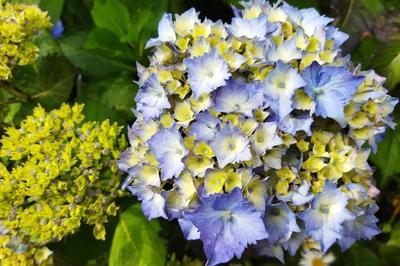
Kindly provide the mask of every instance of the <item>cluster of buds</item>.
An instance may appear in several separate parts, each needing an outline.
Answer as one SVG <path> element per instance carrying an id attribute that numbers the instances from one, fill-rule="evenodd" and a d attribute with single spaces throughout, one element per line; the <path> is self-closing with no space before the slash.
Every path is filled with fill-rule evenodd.
<path id="1" fill-rule="evenodd" d="M 121 134 L 121 127 L 108 121 L 101 122 L 84 122 L 83 105 L 77 105 L 71 106 L 64 104 L 59 108 L 47 113 L 41 106 L 34 109 L 33 114 L 22 121 L 19 128 L 11 127 L 5 129 L 5 133 L 0 140 L 0 235 L 7 236 L 11 240 L 15 239 L 29 248 L 40 247 L 50 242 L 59 241 L 68 235 L 77 231 L 81 224 L 94 225 L 93 231 L 95 238 L 105 240 L 105 231 L 104 224 L 108 221 L 108 217 L 116 215 L 118 208 L 115 202 L 116 198 L 122 195 L 120 180 L 121 176 L 117 166 L 117 161 L 120 155 L 120 151 L 126 147 L 125 138 Z M 6 242 L 5 247 L 10 245 Z"/>
<path id="2" fill-rule="evenodd" d="M 36 5 L 16 4 L 8 3 L 4 0 L 0 0 L 0 80 L 6 80 L 10 78 L 12 74 L 12 68 L 17 65 L 25 65 L 33 63 L 38 57 L 39 48 L 32 42 L 33 37 L 39 33 L 39 31 L 50 27 L 51 25 L 50 19 L 46 12 L 41 11 Z"/>

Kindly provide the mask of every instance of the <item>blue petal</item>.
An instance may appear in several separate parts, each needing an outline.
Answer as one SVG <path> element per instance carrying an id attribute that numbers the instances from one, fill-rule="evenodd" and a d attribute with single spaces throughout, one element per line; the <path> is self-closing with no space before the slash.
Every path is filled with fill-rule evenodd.
<path id="1" fill-rule="evenodd" d="M 157 118 L 160 116 L 164 109 L 167 109 L 171 107 L 164 89 L 154 74 L 146 80 L 143 86 L 141 86 L 135 98 L 137 105 L 137 111 L 142 114 L 145 121 L 153 118 Z"/>
<path id="2" fill-rule="evenodd" d="M 277 258 L 283 265 L 285 263 L 284 259 L 284 255 L 283 248 L 279 245 L 271 245 L 266 241 L 262 241 L 258 244 L 257 248 L 258 254 L 262 256 L 273 257 Z"/>
<path id="3" fill-rule="evenodd" d="M 200 239 L 200 233 L 198 230 L 191 221 L 185 218 L 177 219 L 185 238 L 188 240 L 193 240 Z"/>
<path id="4" fill-rule="evenodd" d="M 219 119 L 214 117 L 207 111 L 204 112 L 197 115 L 196 122 L 195 122 L 190 125 L 190 129 L 189 133 L 190 135 L 194 135 L 198 140 L 203 141 L 209 141 L 213 139 L 218 131 L 218 125 L 220 124 L 220 120 Z"/>
<path id="5" fill-rule="evenodd" d="M 152 136 L 148 142 L 151 151 L 155 156 L 159 163 L 159 167 L 161 170 L 161 179 L 166 180 L 178 175 L 182 172 L 184 168 L 184 164 L 182 160 L 188 153 L 187 149 L 184 147 L 183 143 L 182 138 L 175 123 L 173 127 L 167 129 L 163 129 L 159 130 L 156 134 Z"/>
<path id="6" fill-rule="evenodd" d="M 292 232 L 299 232 L 300 230 L 299 226 L 297 225 L 296 218 L 295 214 L 288 208 L 286 204 L 281 202 L 277 204 L 272 205 L 271 203 L 266 205 L 264 222 L 266 227 L 267 232 L 269 236 L 267 240 L 271 245 L 275 244 L 279 241 L 285 241 L 290 238 Z"/>
<path id="7" fill-rule="evenodd" d="M 129 186 L 128 187 L 129 190 L 133 195 L 138 197 L 138 200 L 142 201 L 141 207 L 144 214 L 149 220 L 155 218 L 162 217 L 167 220 L 167 215 L 165 209 L 165 200 L 161 194 L 154 192 L 151 188 L 143 186 L 137 185 Z"/>
<path id="8" fill-rule="evenodd" d="M 365 77 L 359 76 L 355 76 L 344 67 L 321 66 L 317 62 L 313 62 L 310 66 L 305 69 L 302 74 L 303 79 L 306 81 L 307 85 L 305 88 L 306 93 L 316 101 L 316 114 L 324 118 L 329 117 L 336 120 L 343 128 L 346 125 L 344 115 L 344 108 L 350 101 L 360 85 L 364 81 Z"/>
<path id="9" fill-rule="evenodd" d="M 243 82 L 231 78 L 224 87 L 217 90 L 215 94 L 215 105 L 214 110 L 218 112 L 229 113 L 241 113 L 249 117 L 253 117 L 253 111 L 259 107 L 263 104 L 263 93 L 260 87 L 255 84 L 247 84 Z"/>
<path id="10" fill-rule="evenodd" d="M 241 190 L 237 188 L 227 195 L 221 194 L 214 194 L 208 197 L 204 197 L 199 207 L 194 212 L 185 212 L 184 217 L 188 219 L 197 227 L 200 232 L 200 238 L 203 242 L 206 255 L 208 260 L 207 265 L 214 265 L 226 262 L 230 260 L 235 256 L 239 258 L 246 247 L 250 244 L 255 244 L 257 240 L 265 239 L 268 236 L 261 218 L 262 214 L 256 210 L 251 205 L 243 196 Z"/>
<path id="11" fill-rule="evenodd" d="M 184 64 L 187 66 L 188 78 L 189 83 L 195 99 L 198 99 L 201 95 L 205 93 L 209 93 L 220 87 L 225 85 L 227 80 L 232 75 L 229 72 L 228 64 L 224 60 L 219 54 L 217 50 L 213 49 L 211 52 L 207 53 L 202 56 L 194 58 L 187 58 L 183 60 Z"/>

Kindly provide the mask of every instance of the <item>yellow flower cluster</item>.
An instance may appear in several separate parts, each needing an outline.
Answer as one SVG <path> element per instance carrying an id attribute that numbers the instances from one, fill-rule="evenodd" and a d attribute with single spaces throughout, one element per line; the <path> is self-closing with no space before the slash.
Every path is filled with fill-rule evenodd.
<path id="1" fill-rule="evenodd" d="M 396 99 L 386 94 L 386 91 L 382 85 L 385 81 L 385 78 L 380 77 L 373 72 L 375 71 L 364 72 L 366 78 L 362 85 L 359 88 L 353 99 L 344 111 L 346 120 L 350 128 L 349 135 L 356 141 L 359 146 L 367 142 L 374 149 L 376 149 L 376 145 L 375 136 L 385 132 L 385 127 L 388 125 L 393 128 L 395 126 L 390 115 L 394 110 L 396 103 Z"/>
<path id="2" fill-rule="evenodd" d="M 4 236 L 0 235 L 0 266 L 28 266 L 32 265 L 45 266 L 53 265 L 53 261 L 52 252 L 46 247 L 37 248 L 35 247 L 29 247 L 23 252 L 15 252 L 7 246 L 9 242 L 9 236 Z"/>
<path id="3" fill-rule="evenodd" d="M 27 244 L 43 245 L 51 241 L 59 241 L 65 236 L 76 231 L 82 222 L 94 226 L 94 234 L 97 239 L 105 239 L 105 231 L 104 226 L 109 215 L 116 215 L 118 208 L 114 201 L 120 193 L 120 174 L 115 163 L 126 144 L 124 138 L 121 134 L 121 127 L 108 121 L 101 122 L 83 122 L 84 117 L 82 113 L 83 105 L 75 105 L 71 107 L 65 103 L 59 108 L 48 113 L 40 106 L 35 109 L 32 116 L 28 116 L 21 124 L 20 128 L 7 128 L 5 134 L 0 141 L 0 223 L 2 227 L 8 230 L 9 234 L 17 237 Z"/>
<path id="4" fill-rule="evenodd" d="M 368 186 L 373 173 L 367 161 L 370 153 L 370 149 L 356 148 L 351 138 L 339 132 L 335 133 L 324 131 L 314 131 L 309 143 L 301 139 L 297 144 L 298 147 L 303 153 L 304 160 L 299 175 L 312 183 L 312 191 L 316 193 L 321 191 L 327 178 L 336 182 L 340 179 L 345 183 L 360 183 Z"/>
<path id="5" fill-rule="evenodd" d="M 42 11 L 36 5 L 16 4 L 7 3 L 3 0 L 0 3 L 0 80 L 10 78 L 12 67 L 16 65 L 25 65 L 33 63 L 36 59 L 38 55 L 38 48 L 32 41 L 33 36 L 37 34 L 41 30 L 50 27 L 51 23 L 47 13 Z"/>

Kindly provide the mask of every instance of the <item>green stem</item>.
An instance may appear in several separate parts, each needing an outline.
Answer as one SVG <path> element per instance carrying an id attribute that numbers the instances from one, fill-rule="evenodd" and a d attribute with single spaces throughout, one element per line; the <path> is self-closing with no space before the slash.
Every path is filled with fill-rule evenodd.
<path id="1" fill-rule="evenodd" d="M 7 81 L 0 81 L 0 88 L 3 88 L 7 90 L 8 92 L 22 101 L 24 101 L 24 102 L 29 100 L 30 96 L 19 89 L 11 83 Z"/>
<path id="2" fill-rule="evenodd" d="M 350 0 L 349 6 L 345 17 L 342 23 L 341 28 L 345 27 L 345 26 L 348 22 L 350 18 L 350 16 L 354 7 L 355 1 L 356 0 Z"/>
<path id="3" fill-rule="evenodd" d="M 18 99 L 7 99 L 9 100 L 0 101 L 0 105 L 6 105 L 16 103 L 18 103 L 22 101 Z"/>
<path id="4" fill-rule="evenodd" d="M 389 221 L 389 224 L 393 224 L 396 218 L 400 211 L 400 205 L 397 205 Z"/>

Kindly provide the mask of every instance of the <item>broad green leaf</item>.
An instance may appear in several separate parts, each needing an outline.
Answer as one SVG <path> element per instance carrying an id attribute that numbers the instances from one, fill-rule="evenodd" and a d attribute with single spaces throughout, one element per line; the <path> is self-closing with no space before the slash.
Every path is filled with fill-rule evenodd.
<path id="1" fill-rule="evenodd" d="M 388 69 L 388 75 L 387 84 L 388 88 L 393 89 L 400 81 L 400 52 L 392 61 L 389 66 Z"/>
<path id="2" fill-rule="evenodd" d="M 40 2 L 39 7 L 43 10 L 47 11 L 51 19 L 52 23 L 54 23 L 58 21 L 61 15 L 64 3 L 64 0 L 40 0 Z"/>
<path id="3" fill-rule="evenodd" d="M 290 3 L 290 4 L 300 8 L 308 8 L 313 7 L 317 9 L 319 9 L 319 4 L 317 0 L 289 0 L 286 2 Z"/>
<path id="4" fill-rule="evenodd" d="M 393 40 L 381 49 L 374 59 L 372 66 L 383 74 L 388 77 L 387 84 L 388 88 L 393 89 L 400 80 L 400 40 Z"/>
<path id="5" fill-rule="evenodd" d="M 121 43 L 118 37 L 112 32 L 106 29 L 98 28 L 94 28 L 89 34 L 86 39 L 85 48 L 90 49 L 95 49 L 102 50 L 116 57 L 118 57 L 132 60 L 132 63 L 135 59 L 134 54 L 132 49 L 127 44 Z"/>
<path id="6" fill-rule="evenodd" d="M 151 1 L 145 0 L 137 0 L 133 1 L 127 0 L 95 0 L 95 3 L 91 13 L 97 27 L 106 29 L 112 32 L 119 38 L 120 42 L 129 43 L 135 48 L 137 55 L 141 56 L 144 44 L 149 38 L 151 36 L 155 34 L 159 20 L 162 14 L 166 11 L 168 1 L 166 0 Z"/>
<path id="7" fill-rule="evenodd" d="M 130 16 L 128 9 L 118 0 L 96 0 L 94 4 L 93 8 L 91 12 L 92 16 L 97 27 L 103 28 L 108 30 L 112 32 L 120 38 L 128 34 L 131 23 Z"/>
<path id="8" fill-rule="evenodd" d="M 103 51 L 95 49 L 84 49 L 84 43 L 86 39 L 87 34 L 83 32 L 79 32 L 72 35 L 64 37 L 60 42 L 62 52 L 65 56 L 72 64 L 81 69 L 85 72 L 93 76 L 100 77 L 104 76 L 111 73 L 115 73 L 123 71 L 135 72 L 134 62 L 129 60 L 121 60 L 121 58 L 116 58 Z"/>
<path id="9" fill-rule="evenodd" d="M 394 246 L 400 249 L 400 222 L 397 222 L 392 229 L 391 232 L 389 242 L 388 240 L 387 245 Z"/>
<path id="10" fill-rule="evenodd" d="M 353 52 L 352 57 L 353 61 L 360 63 L 364 69 L 368 68 L 371 64 L 371 62 L 373 59 L 378 48 L 380 48 L 382 44 L 376 37 L 367 37 L 363 39 L 362 39 L 359 45 L 355 51 Z"/>
<path id="11" fill-rule="evenodd" d="M 400 52 L 400 40 L 394 40 L 386 45 L 380 49 L 378 54 L 376 56 L 373 61 L 373 67 L 381 71 L 385 71 L 390 64 L 393 60 Z"/>
<path id="12" fill-rule="evenodd" d="M 125 123 L 133 119 L 133 115 L 131 110 L 134 106 L 134 97 L 137 91 L 137 85 L 133 82 L 131 77 L 121 76 L 111 76 L 85 84 L 79 85 L 77 101 L 84 103 L 88 103 L 87 109 L 87 113 L 92 119 L 90 120 L 96 119 L 107 118 L 107 115 L 115 114 L 112 120 Z M 91 103 L 101 104 L 102 107 L 92 108 L 93 107 L 97 107 Z"/>
<path id="13" fill-rule="evenodd" d="M 158 235 L 160 228 L 157 220 L 148 221 L 142 214 L 139 203 L 125 210 L 122 214 L 114 235 L 110 253 L 109 262 L 109 266 L 129 266 L 133 265 L 138 266 L 160 266 L 165 265 L 166 247 L 164 241 Z"/>
<path id="14" fill-rule="evenodd" d="M 385 11 L 384 6 L 381 0 L 360 0 L 360 2 L 366 10 L 367 9 L 372 15 L 376 16 L 381 14 Z"/>
<path id="15" fill-rule="evenodd" d="M 45 59 L 39 66 L 39 70 L 36 82 L 37 86 L 37 90 L 35 92 L 32 96 L 33 98 L 43 105 L 47 107 L 55 107 L 64 102 L 69 98 L 72 90 L 75 75 L 74 71 L 69 63 L 65 60 L 54 56 Z"/>
<path id="16" fill-rule="evenodd" d="M 344 261 L 344 266 L 381 266 L 380 261 L 376 254 L 371 250 L 365 247 L 356 244 L 352 246 L 345 256 L 343 257 Z"/>
<path id="17" fill-rule="evenodd" d="M 397 173 L 400 173 L 400 127 L 396 127 L 395 130 L 389 129 L 386 134 L 385 139 L 378 145 L 378 149 L 376 154 L 372 154 L 371 158 L 374 164 L 379 168 L 380 172 L 383 176 L 379 185 L 383 186 L 387 185 L 391 176 Z"/>
<path id="18" fill-rule="evenodd" d="M 126 116 L 122 113 L 116 110 L 111 108 L 106 104 L 97 101 L 92 99 L 87 99 L 89 100 L 83 101 L 77 100 L 78 103 L 84 103 L 84 108 L 83 113 L 85 116 L 85 120 L 88 121 L 98 121 L 100 122 L 105 120 L 108 119 L 112 122 L 116 122 L 120 124 L 126 124 L 127 122 Z"/>
<path id="19" fill-rule="evenodd" d="M 61 52 L 60 48 L 57 42 L 48 31 L 42 31 L 35 37 L 34 42 L 38 45 L 39 49 L 39 56 L 43 58 L 44 57 L 55 54 L 60 54 Z"/>
<path id="20" fill-rule="evenodd" d="M 62 15 L 62 19 L 64 23 L 66 32 L 83 31 L 88 31 L 92 29 L 94 24 L 92 17 L 90 12 L 92 7 L 93 1 L 91 0 L 69 0 L 65 1 Z"/>
<path id="21" fill-rule="evenodd" d="M 66 101 L 70 96 L 74 82 L 75 72 L 72 66 L 63 58 L 56 56 L 48 56 L 38 61 L 36 64 L 15 68 L 12 81 L 16 86 L 29 96 L 35 103 L 39 103 L 48 108 L 52 108 L 57 106 Z"/>
<path id="22" fill-rule="evenodd" d="M 7 106 L 8 108 L 6 115 L 4 117 L 3 122 L 9 124 L 13 122 L 16 115 L 19 112 L 21 104 L 19 103 L 14 103 L 16 104 L 11 104 Z"/>
<path id="23" fill-rule="evenodd" d="M 391 266 L 398 265 L 400 260 L 400 250 L 398 247 L 391 245 L 386 245 L 381 245 L 379 249 L 379 253 L 382 263 L 381 265 L 384 266 Z"/>

